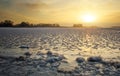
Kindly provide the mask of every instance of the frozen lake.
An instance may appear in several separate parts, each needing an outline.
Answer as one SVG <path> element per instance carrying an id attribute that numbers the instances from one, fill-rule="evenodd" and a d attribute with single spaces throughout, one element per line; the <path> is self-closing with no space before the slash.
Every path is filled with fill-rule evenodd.
<path id="1" fill-rule="evenodd" d="M 104 58 L 102 59 L 109 60 L 115 61 L 114 60 L 120 61 L 120 30 L 106 29 L 91 29 L 69 28 L 0 28 L 0 55 L 15 56 L 19 56 L 24 54 L 24 52 L 28 51 L 32 53 L 32 58 L 35 58 L 35 54 L 39 51 L 45 53 L 48 51 L 52 51 L 52 52 L 64 55 L 68 60 L 70 62 L 72 62 L 76 57 L 81 56 L 85 58 L 87 58 L 91 56 L 100 56 Z M 18 48 L 23 45 L 25 45 L 31 47 L 28 49 L 24 49 Z"/>
<path id="2" fill-rule="evenodd" d="M 45 76 L 108 76 L 118 76 L 120 73 L 120 30 L 110 29 L 100 29 L 76 28 L 0 28 L 0 75 L 3 76 L 40 76 L 38 75 Z M 20 47 L 24 47 L 25 48 L 20 48 Z"/>

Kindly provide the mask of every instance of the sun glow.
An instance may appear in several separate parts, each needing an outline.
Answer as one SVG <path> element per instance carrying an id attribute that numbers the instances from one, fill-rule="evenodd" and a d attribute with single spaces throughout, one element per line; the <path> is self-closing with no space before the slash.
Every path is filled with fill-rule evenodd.
<path id="1" fill-rule="evenodd" d="M 83 23 L 84 22 L 94 22 L 96 18 L 95 17 L 95 16 L 88 14 L 86 14 L 82 16 Z"/>

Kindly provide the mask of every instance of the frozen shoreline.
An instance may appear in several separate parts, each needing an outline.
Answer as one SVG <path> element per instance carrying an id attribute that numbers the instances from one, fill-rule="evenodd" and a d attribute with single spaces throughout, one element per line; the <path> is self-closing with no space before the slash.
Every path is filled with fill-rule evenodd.
<path id="1" fill-rule="evenodd" d="M 40 53 L 37 55 L 41 56 L 41 57 L 37 59 L 31 59 L 29 55 L 31 54 L 26 54 L 26 57 L 22 56 L 18 57 L 12 57 L 0 56 L 0 76 L 41 76 L 39 75 L 44 76 L 116 76 L 120 75 L 120 62 L 115 62 L 99 61 L 87 61 L 89 60 L 85 61 L 85 60 L 78 62 L 76 67 L 73 67 L 68 63 L 63 55 L 55 54 L 51 53 L 53 52 L 49 52 L 46 54 Z"/>

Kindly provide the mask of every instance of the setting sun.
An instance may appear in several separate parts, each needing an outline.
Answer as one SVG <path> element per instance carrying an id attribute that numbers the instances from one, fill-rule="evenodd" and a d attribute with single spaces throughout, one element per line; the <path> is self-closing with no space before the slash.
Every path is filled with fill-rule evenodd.
<path id="1" fill-rule="evenodd" d="M 84 22 L 94 22 L 95 20 L 95 16 L 88 14 L 84 15 L 83 14 L 82 18 Z"/>

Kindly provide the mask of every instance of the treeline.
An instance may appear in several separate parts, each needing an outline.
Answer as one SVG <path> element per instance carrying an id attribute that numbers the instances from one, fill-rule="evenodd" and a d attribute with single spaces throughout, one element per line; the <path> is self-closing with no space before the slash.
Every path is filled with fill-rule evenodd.
<path id="1" fill-rule="evenodd" d="M 79 27 L 80 28 L 84 26 L 81 24 L 73 24 L 73 27 Z"/>
<path id="2" fill-rule="evenodd" d="M 22 22 L 18 24 L 14 24 L 14 22 L 10 20 L 4 20 L 6 21 L 1 21 L 0 23 L 0 27 L 60 27 L 60 25 L 58 24 L 47 24 L 43 23 L 37 24 L 31 24 L 28 22 Z"/>
<path id="3" fill-rule="evenodd" d="M 110 28 L 120 28 L 120 26 L 113 26 Z"/>

